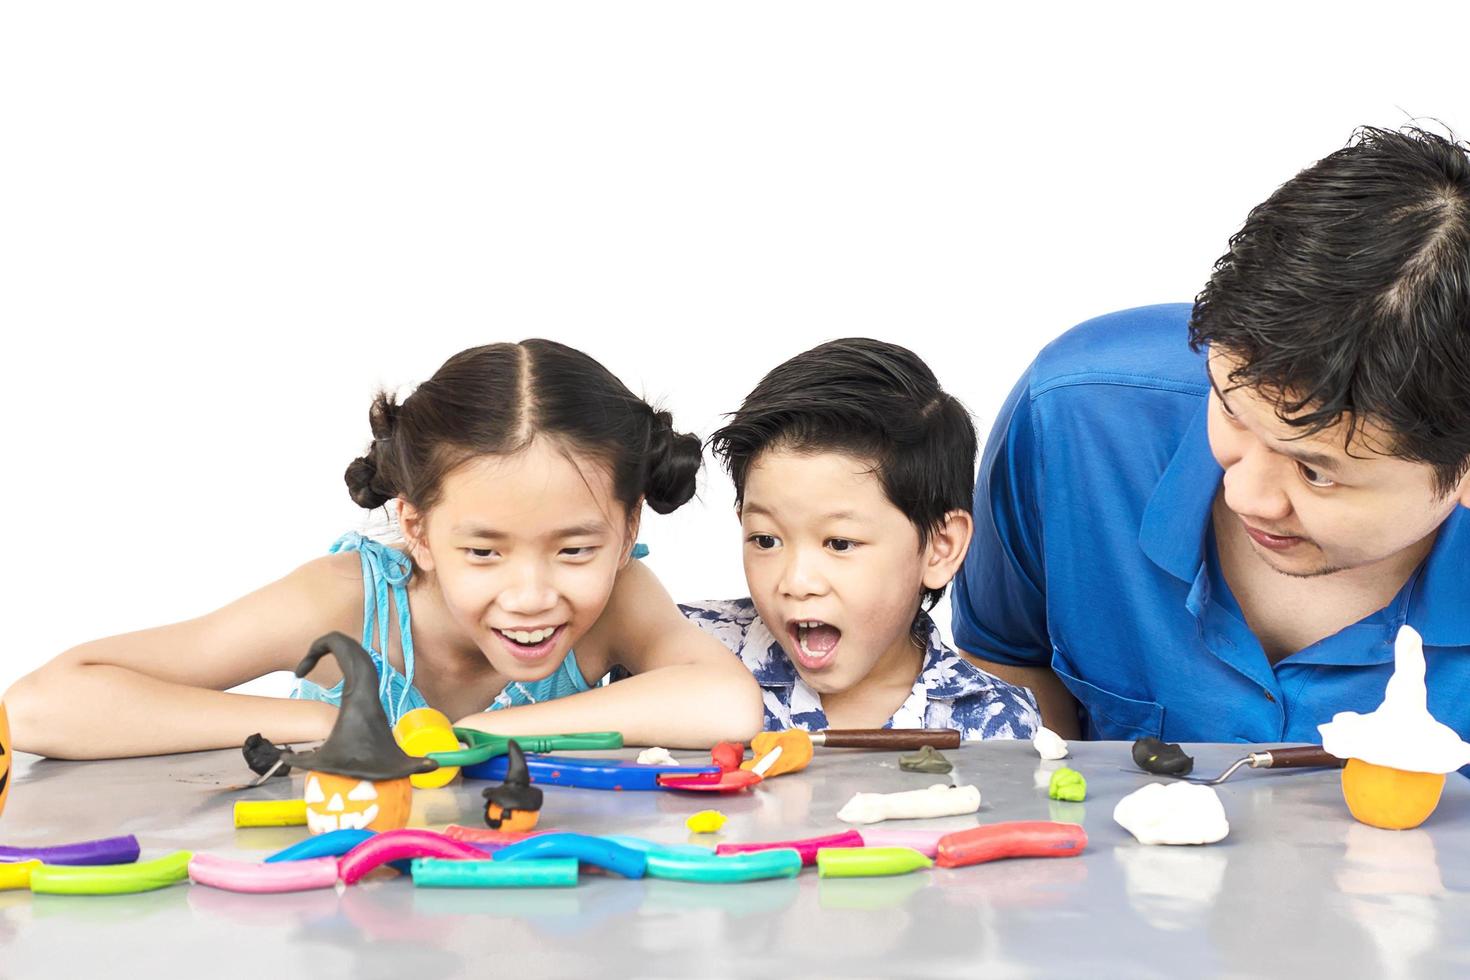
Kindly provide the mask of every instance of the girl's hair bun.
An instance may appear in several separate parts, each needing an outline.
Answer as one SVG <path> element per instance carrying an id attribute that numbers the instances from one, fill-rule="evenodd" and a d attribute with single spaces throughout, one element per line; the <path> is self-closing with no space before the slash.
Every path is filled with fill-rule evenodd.
<path id="1" fill-rule="evenodd" d="M 702 442 L 696 435 L 674 432 L 672 415 L 665 411 L 652 412 L 644 491 L 645 501 L 651 509 L 660 514 L 670 513 L 691 499 L 696 491 L 697 474 L 702 463 Z"/>
<path id="2" fill-rule="evenodd" d="M 369 420 L 374 440 L 366 454 L 353 460 L 343 475 L 352 501 L 366 509 L 374 509 L 399 495 L 397 489 L 384 471 L 386 461 L 391 459 L 393 451 L 393 438 L 397 428 L 399 408 L 394 398 L 386 392 L 380 392 L 375 398 L 370 409 Z"/>

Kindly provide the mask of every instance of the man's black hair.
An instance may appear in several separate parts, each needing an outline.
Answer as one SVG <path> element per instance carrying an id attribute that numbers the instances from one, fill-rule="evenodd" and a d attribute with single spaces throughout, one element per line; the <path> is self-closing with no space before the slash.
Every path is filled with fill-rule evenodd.
<path id="1" fill-rule="evenodd" d="M 1467 144 L 1411 127 L 1396 131 L 1365 127 L 1356 132 L 1350 143 L 1294 177 L 1251 212 L 1196 301 L 1189 329 L 1192 348 L 1213 347 L 1242 361 L 1229 380 L 1275 399 L 1281 418 L 1310 436 L 1349 418 L 1348 441 L 1370 420 L 1391 432 L 1392 444 L 1374 449 L 1434 467 L 1437 490 L 1449 494 L 1470 469 L 1470 153 Z"/>
<path id="2" fill-rule="evenodd" d="M 915 354 L 900 346 L 866 338 L 845 338 L 826 343 L 791 358 L 768 373 L 709 441 L 734 482 L 737 507 L 742 505 L 748 469 L 761 453 L 773 448 L 802 452 L 840 452 L 870 461 L 888 499 L 908 518 L 918 532 L 921 549 L 949 511 L 970 508 L 977 442 L 970 414 L 958 400 L 943 391 L 931 369 Z M 943 588 L 925 590 L 923 608 L 930 609 L 944 595 Z"/>

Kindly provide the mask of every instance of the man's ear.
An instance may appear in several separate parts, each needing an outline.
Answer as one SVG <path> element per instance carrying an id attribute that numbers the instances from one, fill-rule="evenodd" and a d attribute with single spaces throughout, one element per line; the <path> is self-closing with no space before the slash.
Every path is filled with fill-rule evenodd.
<path id="1" fill-rule="evenodd" d="M 1470 509 L 1470 471 L 1463 478 L 1456 494 L 1460 506 Z"/>
<path id="2" fill-rule="evenodd" d="M 434 567 L 433 557 L 426 544 L 426 531 L 427 515 L 400 496 L 398 500 L 398 521 L 410 555 L 417 567 L 430 572 Z"/>
<path id="3" fill-rule="evenodd" d="M 641 526 L 641 518 L 643 511 L 644 498 L 640 496 L 630 509 L 627 527 L 627 535 L 619 564 L 619 569 L 626 567 L 631 560 L 633 550 L 636 545 L 638 536 Z"/>
<path id="4" fill-rule="evenodd" d="M 973 518 L 971 512 L 965 509 L 956 509 L 948 512 L 931 531 L 923 556 L 924 568 L 922 581 L 925 589 L 941 589 L 948 585 L 957 573 L 966 554 L 973 532 Z"/>

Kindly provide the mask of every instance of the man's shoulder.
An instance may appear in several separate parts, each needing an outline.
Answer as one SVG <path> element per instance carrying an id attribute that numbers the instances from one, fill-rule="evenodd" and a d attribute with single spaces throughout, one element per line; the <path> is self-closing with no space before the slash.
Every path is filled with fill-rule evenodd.
<path id="1" fill-rule="evenodd" d="M 1203 355 L 1189 349 L 1188 327 L 1192 306 L 1186 302 L 1140 307 L 1103 315 L 1074 326 L 1043 349 L 1031 366 L 1029 384 L 1033 400 L 1048 393 L 1087 386 L 1109 385 L 1201 395 L 1209 389 L 1203 366 Z"/>

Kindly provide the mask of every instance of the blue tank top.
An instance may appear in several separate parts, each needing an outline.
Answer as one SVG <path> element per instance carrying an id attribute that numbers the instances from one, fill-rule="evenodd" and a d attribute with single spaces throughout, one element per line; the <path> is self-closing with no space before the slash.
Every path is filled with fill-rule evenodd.
<path id="1" fill-rule="evenodd" d="M 391 725 L 407 712 L 428 704 L 413 684 L 415 665 L 407 586 L 413 570 L 407 554 L 351 531 L 333 543 L 329 552 L 358 551 L 363 575 L 364 609 L 362 645 L 369 653 L 379 674 L 379 699 Z M 485 710 L 538 703 L 589 690 L 573 650 L 562 663 L 550 676 L 536 681 L 509 683 Z M 329 688 L 301 678 L 291 697 L 340 705 L 342 681 Z M 389 632 L 390 612 L 395 613 L 404 659 L 404 673 L 399 673 L 387 660 L 385 653 Z M 636 544 L 632 556 L 640 559 L 648 553 L 645 545 Z"/>

